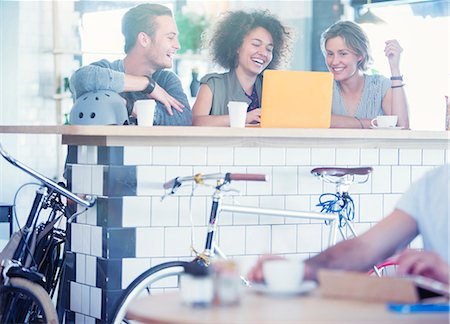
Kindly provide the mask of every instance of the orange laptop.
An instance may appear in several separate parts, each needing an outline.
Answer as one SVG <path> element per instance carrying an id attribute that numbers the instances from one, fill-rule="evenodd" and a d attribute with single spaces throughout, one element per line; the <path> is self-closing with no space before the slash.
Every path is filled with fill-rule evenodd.
<path id="1" fill-rule="evenodd" d="M 329 72 L 288 71 L 282 70 L 268 70 L 264 71 L 262 98 L 261 127 L 270 128 L 329 128 L 331 120 L 332 92 L 333 86 L 333 75 Z"/>

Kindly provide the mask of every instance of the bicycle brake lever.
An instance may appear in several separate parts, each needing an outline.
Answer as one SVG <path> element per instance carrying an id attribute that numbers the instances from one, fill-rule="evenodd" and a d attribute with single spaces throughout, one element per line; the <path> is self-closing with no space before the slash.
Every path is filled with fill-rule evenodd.
<path id="1" fill-rule="evenodd" d="M 168 192 L 170 193 L 165 193 L 162 197 L 161 195 L 160 201 L 163 201 L 167 196 L 171 196 L 172 194 L 172 192 Z"/>
<path id="2" fill-rule="evenodd" d="M 240 190 L 239 190 L 232 188 L 224 188 L 226 189 L 221 189 L 222 192 L 228 192 L 226 193 L 230 192 L 234 192 L 239 194 L 240 196 L 241 194 Z"/>

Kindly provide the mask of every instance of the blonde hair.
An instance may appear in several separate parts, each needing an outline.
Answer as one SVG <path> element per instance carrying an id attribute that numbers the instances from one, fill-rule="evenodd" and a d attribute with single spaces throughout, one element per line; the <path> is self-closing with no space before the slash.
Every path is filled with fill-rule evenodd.
<path id="1" fill-rule="evenodd" d="M 363 71 L 367 70 L 369 66 L 374 61 L 371 55 L 370 44 L 368 38 L 366 34 L 359 25 L 353 22 L 349 21 L 338 21 L 332 25 L 328 28 L 322 33 L 320 43 L 323 54 L 326 55 L 326 44 L 328 40 L 339 36 L 343 38 L 347 46 L 357 54 L 361 56 L 362 58 L 360 62 L 358 62 L 358 68 Z"/>

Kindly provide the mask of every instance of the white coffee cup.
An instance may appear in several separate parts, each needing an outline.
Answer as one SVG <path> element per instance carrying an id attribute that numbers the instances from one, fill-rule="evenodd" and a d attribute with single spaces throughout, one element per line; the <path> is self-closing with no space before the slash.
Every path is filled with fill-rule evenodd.
<path id="1" fill-rule="evenodd" d="M 285 293 L 294 292 L 298 290 L 303 280 L 304 270 L 304 263 L 297 260 L 280 259 L 278 260 L 270 260 L 266 261 L 263 265 L 263 271 L 264 279 L 266 283 L 268 289 L 273 292 L 280 293 Z"/>
<path id="2" fill-rule="evenodd" d="M 248 103 L 245 102 L 231 101 L 228 103 L 228 107 L 230 122 L 230 127 L 237 127 L 241 128 L 245 127 L 246 117 L 247 113 Z"/>
<path id="3" fill-rule="evenodd" d="M 143 100 L 137 100 L 134 104 L 134 113 L 135 113 L 137 117 L 137 121 L 139 126 L 153 126 L 155 108 L 157 103 L 153 100 L 149 99 L 145 99 Z"/>
<path id="4" fill-rule="evenodd" d="M 396 127 L 398 119 L 398 115 L 385 115 L 381 116 L 378 116 L 375 118 L 371 120 L 371 126 L 374 128 L 392 128 Z"/>

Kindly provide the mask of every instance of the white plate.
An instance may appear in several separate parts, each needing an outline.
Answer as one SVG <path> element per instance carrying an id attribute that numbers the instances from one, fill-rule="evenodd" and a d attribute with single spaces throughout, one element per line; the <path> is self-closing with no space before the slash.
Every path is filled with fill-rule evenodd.
<path id="1" fill-rule="evenodd" d="M 280 291 L 271 289 L 267 286 L 264 284 L 252 284 L 251 289 L 256 292 L 261 293 L 277 296 L 288 296 L 299 295 L 307 293 L 313 290 L 317 287 L 317 283 L 313 281 L 303 281 L 300 286 L 296 287 L 295 286 L 292 290 L 286 291 Z"/>
<path id="2" fill-rule="evenodd" d="M 371 129 L 386 130 L 400 130 L 405 128 L 400 126 L 392 127 L 376 127 L 370 126 Z"/>

